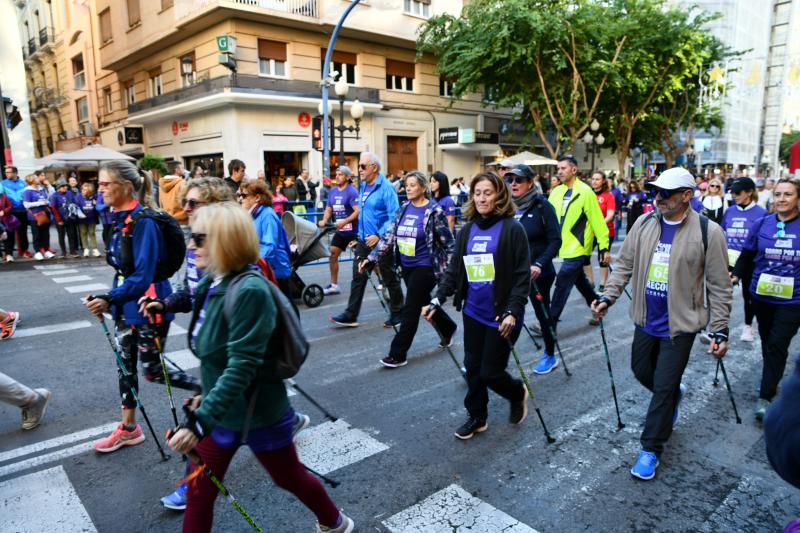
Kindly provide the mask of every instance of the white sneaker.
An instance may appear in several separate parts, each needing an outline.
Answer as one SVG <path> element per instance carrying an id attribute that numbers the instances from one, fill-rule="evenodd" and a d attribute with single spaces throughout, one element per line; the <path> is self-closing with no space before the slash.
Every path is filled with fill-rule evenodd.
<path id="1" fill-rule="evenodd" d="M 51 259 L 55 257 L 55 256 L 56 255 L 49 251 L 46 251 L 44 254 L 44 258 L 47 259 Z"/>
<path id="2" fill-rule="evenodd" d="M 6 255 L 5 258 L 5 262 L 8 263 L 13 263 L 14 261 L 14 260 L 13 256 L 9 255 Z"/>
<path id="3" fill-rule="evenodd" d="M 751 325 L 744 325 L 740 339 L 740 340 L 746 342 L 754 342 L 754 337 L 753 330 Z"/>
<path id="4" fill-rule="evenodd" d="M 94 257 L 99 257 L 102 255 L 96 247 L 94 250 L 93 248 L 92 255 Z"/>
<path id="5" fill-rule="evenodd" d="M 330 284 L 324 288 L 322 292 L 326 295 L 329 295 L 340 294 L 340 287 L 336 284 Z"/>
<path id="6" fill-rule="evenodd" d="M 89 249 L 87 248 L 85 249 L 84 250 L 83 257 L 86 258 L 88 258 L 90 253 Z"/>
<path id="7" fill-rule="evenodd" d="M 40 252 L 36 252 L 33 257 L 34 257 L 35 260 L 40 261 L 44 260 L 44 257 L 42 253 Z"/>

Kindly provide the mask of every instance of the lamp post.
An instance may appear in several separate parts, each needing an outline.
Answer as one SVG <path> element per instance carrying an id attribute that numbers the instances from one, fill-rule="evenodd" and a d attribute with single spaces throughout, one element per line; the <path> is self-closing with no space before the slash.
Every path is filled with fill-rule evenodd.
<path id="1" fill-rule="evenodd" d="M 591 150 L 591 169 L 593 173 L 595 169 L 595 152 L 604 144 L 605 138 L 602 133 L 597 133 L 600 127 L 600 125 L 595 118 L 590 125 L 590 131 L 587 132 L 583 138 L 583 140 Z"/>
<path id="2" fill-rule="evenodd" d="M 339 165 L 344 165 L 345 156 L 344 145 L 344 132 L 355 132 L 356 139 L 359 139 L 360 126 L 360 122 L 364 112 L 363 106 L 356 98 L 351 106 L 350 113 L 355 122 L 355 125 L 344 126 L 344 103 L 349 90 L 349 86 L 342 73 L 339 80 L 334 85 L 334 91 L 339 100 L 339 124 L 333 127 L 339 132 L 340 141 L 339 146 Z"/>

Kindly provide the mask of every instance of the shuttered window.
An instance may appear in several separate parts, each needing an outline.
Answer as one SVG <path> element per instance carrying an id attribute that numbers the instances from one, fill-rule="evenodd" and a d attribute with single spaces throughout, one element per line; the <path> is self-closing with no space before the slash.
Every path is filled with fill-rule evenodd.
<path id="1" fill-rule="evenodd" d="M 287 59 L 287 47 L 286 43 L 268 40 L 258 39 L 259 70 L 259 74 L 263 76 L 287 77 L 287 69 L 286 65 Z"/>
<path id="2" fill-rule="evenodd" d="M 99 22 L 101 42 L 104 44 L 112 40 L 112 32 L 110 8 L 108 8 L 99 14 Z"/>
<path id="3" fill-rule="evenodd" d="M 415 66 L 413 63 L 387 59 L 386 62 L 386 89 L 413 92 L 414 88 Z"/>
<path id="4" fill-rule="evenodd" d="M 334 77 L 334 81 L 338 81 L 343 75 L 348 84 L 354 85 L 356 81 L 357 54 L 333 50 L 331 60 L 331 64 L 329 70 L 330 73 L 337 72 L 338 74 Z M 321 51 L 321 71 L 324 71 L 324 62 L 327 51 L 324 47 Z"/>
<path id="5" fill-rule="evenodd" d="M 139 0 L 127 0 L 128 22 L 129 26 L 133 26 L 137 24 L 141 21 Z"/>

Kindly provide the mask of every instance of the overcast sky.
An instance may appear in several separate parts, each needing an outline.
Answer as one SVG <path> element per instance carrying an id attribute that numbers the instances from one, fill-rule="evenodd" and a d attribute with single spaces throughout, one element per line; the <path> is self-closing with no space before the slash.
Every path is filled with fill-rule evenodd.
<path id="1" fill-rule="evenodd" d="M 12 151 L 13 162 L 20 170 L 20 174 L 24 175 L 33 171 L 34 154 L 23 60 L 15 7 L 12 0 L 0 0 L 0 21 L 4 21 L 0 33 L 0 82 L 2 86 L 3 96 L 12 98 L 22 115 L 23 120 L 14 130 L 9 132 Z"/>

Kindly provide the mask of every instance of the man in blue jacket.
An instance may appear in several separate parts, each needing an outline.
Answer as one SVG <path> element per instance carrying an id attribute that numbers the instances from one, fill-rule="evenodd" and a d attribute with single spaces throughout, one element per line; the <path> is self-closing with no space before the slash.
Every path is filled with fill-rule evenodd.
<path id="1" fill-rule="evenodd" d="M 5 178 L 2 182 L 2 188 L 8 198 L 12 204 L 12 209 L 11 214 L 15 216 L 19 221 L 20 225 L 16 232 L 16 243 L 18 247 L 18 257 L 32 257 L 32 253 L 28 249 L 29 243 L 27 234 L 28 228 L 28 219 L 27 212 L 23 204 L 23 194 L 26 184 L 24 180 L 19 179 L 17 167 L 11 166 L 6 166 L 4 170 Z M 7 248 L 10 254 L 13 254 L 14 239 L 11 239 L 11 248 Z"/>
<path id="2" fill-rule="evenodd" d="M 357 257 L 367 257 L 385 232 L 399 206 L 397 195 L 392 185 L 381 172 L 381 162 L 375 154 L 368 152 L 361 153 L 359 168 L 361 179 L 358 200 L 359 213 L 357 243 L 355 248 Z M 388 328 L 400 324 L 399 316 L 404 301 L 400 282 L 395 272 L 393 254 L 386 254 L 377 264 L 383 283 L 389 291 L 391 316 L 383 325 Z M 359 273 L 358 268 L 359 261 L 353 261 L 353 275 L 348 305 L 344 312 L 329 319 L 334 323 L 341 326 L 356 327 L 369 272 Z"/>

